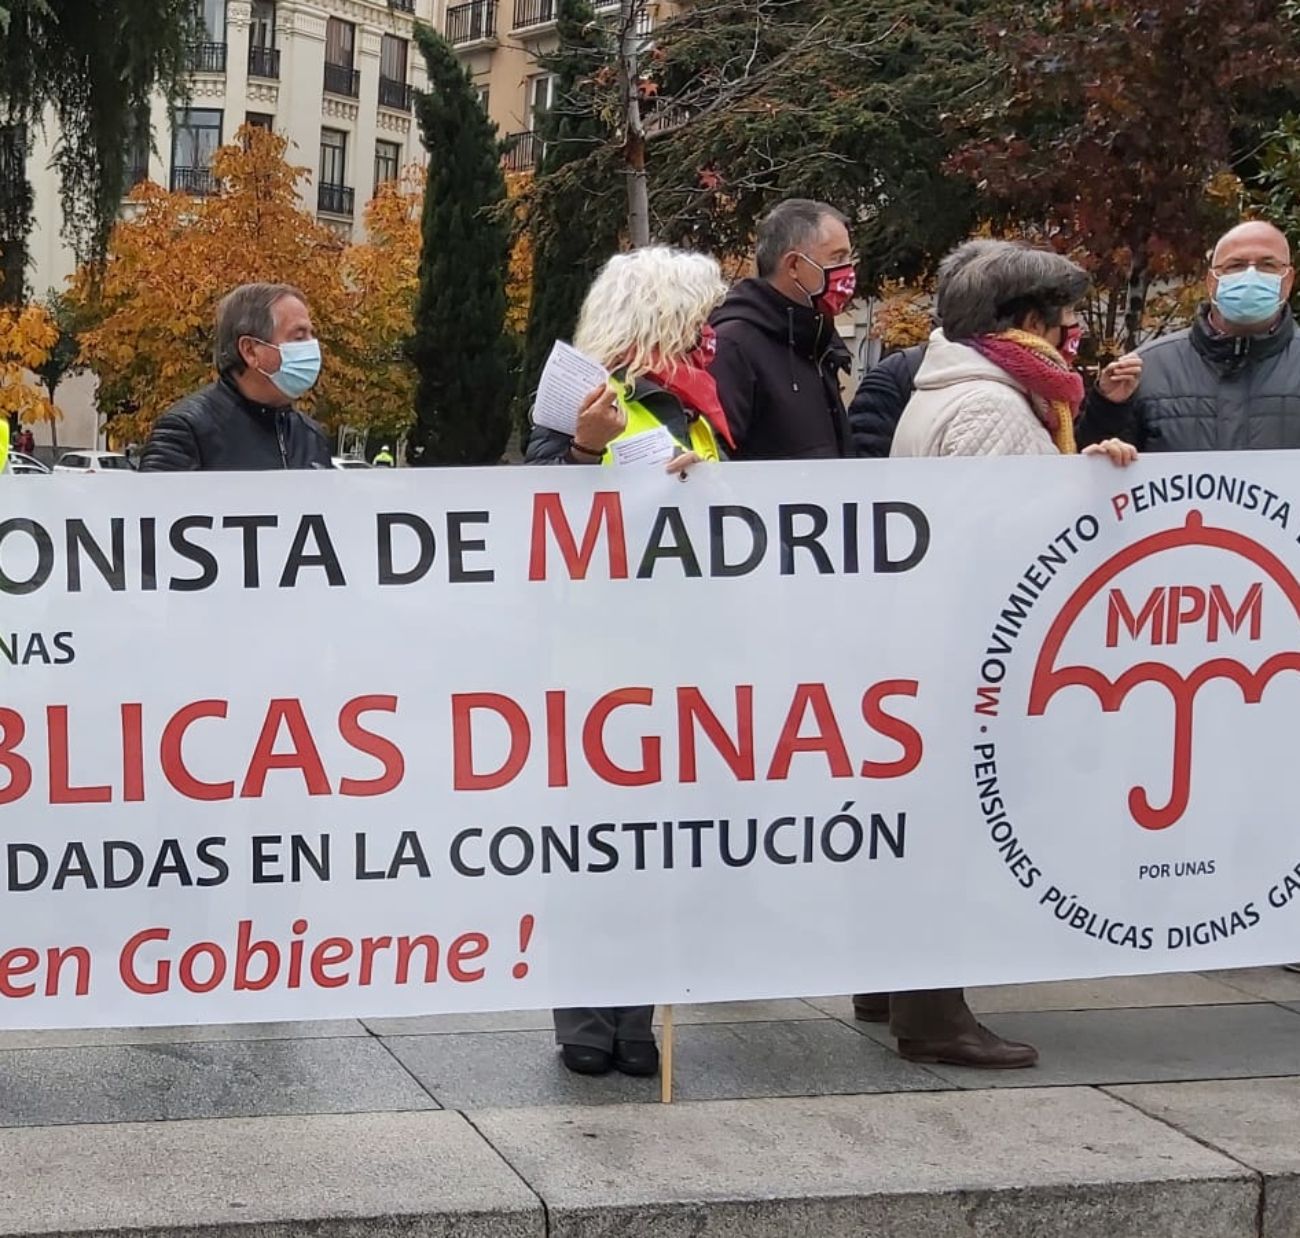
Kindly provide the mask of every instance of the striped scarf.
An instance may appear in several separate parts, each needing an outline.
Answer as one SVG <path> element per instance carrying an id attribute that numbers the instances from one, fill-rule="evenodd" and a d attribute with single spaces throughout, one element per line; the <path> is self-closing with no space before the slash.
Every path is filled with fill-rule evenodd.
<path id="1" fill-rule="evenodd" d="M 1040 336 L 1016 328 L 993 335 L 978 336 L 965 341 L 1027 390 L 1036 413 L 1049 432 L 1059 452 L 1066 455 L 1076 454 L 1077 450 L 1074 434 L 1074 420 L 1084 396 L 1083 380 L 1065 361 L 1057 350 Z"/>

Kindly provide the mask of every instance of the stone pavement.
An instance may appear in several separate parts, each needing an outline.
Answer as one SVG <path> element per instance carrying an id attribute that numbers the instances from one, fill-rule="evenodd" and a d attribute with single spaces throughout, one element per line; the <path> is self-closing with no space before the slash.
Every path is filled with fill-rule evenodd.
<path id="1" fill-rule="evenodd" d="M 0 1235 L 156 1236 L 166 1238 L 561 1235 L 567 1238 L 789 1238 L 958 1238 L 1032 1235 L 1062 1238 L 1300 1238 L 1300 975 L 1263 969 L 975 990 L 971 1002 L 997 1031 L 1038 1044 L 1043 1064 L 1033 1071 L 992 1074 L 906 1064 L 893 1055 L 884 1028 L 854 1023 L 846 997 L 677 1008 L 676 1105 L 659 1106 L 657 1081 L 574 1078 L 557 1063 L 546 1012 L 327 1023 L 97 1032 L 0 1034 Z"/>

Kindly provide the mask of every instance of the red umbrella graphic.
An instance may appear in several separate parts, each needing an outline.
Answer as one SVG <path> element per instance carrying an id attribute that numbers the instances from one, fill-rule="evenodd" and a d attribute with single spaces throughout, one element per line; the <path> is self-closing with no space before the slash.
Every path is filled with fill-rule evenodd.
<path id="1" fill-rule="evenodd" d="M 1164 830 L 1180 821 L 1190 802 L 1194 701 L 1202 686 L 1222 678 L 1237 683 L 1246 704 L 1258 704 L 1269 681 L 1284 670 L 1300 671 L 1300 651 L 1284 651 L 1269 656 L 1254 672 L 1234 658 L 1212 657 L 1185 675 L 1164 662 L 1142 661 L 1112 679 L 1093 668 L 1080 665 L 1054 666 L 1063 642 L 1088 603 L 1120 573 L 1145 559 L 1175 548 L 1198 546 L 1222 550 L 1246 559 L 1278 584 L 1300 620 L 1300 583 L 1274 554 L 1246 536 L 1230 530 L 1205 525 L 1200 511 L 1191 511 L 1183 526 L 1145 537 L 1116 554 L 1085 579 L 1058 614 L 1047 635 L 1036 663 L 1029 699 L 1028 715 L 1041 716 L 1057 692 L 1073 685 L 1092 690 L 1106 713 L 1118 712 L 1131 689 L 1153 681 L 1166 686 L 1174 701 L 1174 738 L 1171 794 L 1163 806 L 1153 805 L 1144 787 L 1131 788 L 1127 802 L 1135 823 L 1147 830 Z"/>

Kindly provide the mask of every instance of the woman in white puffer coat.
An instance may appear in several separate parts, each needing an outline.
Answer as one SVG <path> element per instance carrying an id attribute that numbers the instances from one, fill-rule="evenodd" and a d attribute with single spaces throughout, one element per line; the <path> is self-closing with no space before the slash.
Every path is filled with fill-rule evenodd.
<path id="1" fill-rule="evenodd" d="M 978 241 L 958 248 L 941 265 L 936 314 L 942 328 L 933 333 L 890 450 L 893 457 L 1075 454 L 1073 424 L 1084 394 L 1083 382 L 1073 367 L 1081 331 L 1075 308 L 1087 291 L 1088 277 L 1081 268 L 1059 255 L 1008 242 Z M 945 989 L 879 995 L 861 995 L 854 1000 L 861 1018 L 877 1020 L 887 1013 L 900 1055 L 911 1061 L 991 1069 L 1029 1067 L 1039 1058 L 1032 1045 L 1006 1040 L 978 1022 L 959 989 Z M 1106 456 L 1120 466 L 1134 461 L 1136 450 L 1114 438 L 1086 449 L 1084 454 Z"/>
<path id="2" fill-rule="evenodd" d="M 980 241 L 959 248 L 943 262 L 936 313 L 942 328 L 933 333 L 891 448 L 892 456 L 1007 455 L 1075 454 L 1073 424 L 1084 394 L 1083 382 L 1073 368 L 1081 330 L 1075 307 L 1088 291 L 1088 275 L 1063 256 L 1016 243 Z M 1132 449 L 1117 439 L 1086 449 L 1085 454 L 1105 455 L 1121 465 L 1135 458 Z"/>

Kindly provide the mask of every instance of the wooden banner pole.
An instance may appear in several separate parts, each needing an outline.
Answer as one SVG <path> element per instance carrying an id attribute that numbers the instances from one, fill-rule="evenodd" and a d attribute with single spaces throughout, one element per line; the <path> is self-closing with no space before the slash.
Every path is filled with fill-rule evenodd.
<path id="1" fill-rule="evenodd" d="M 661 1067 L 661 1103 L 671 1105 L 673 1098 L 673 1066 L 674 1032 L 673 1009 L 672 1005 L 665 1005 L 663 1009 Z"/>

